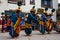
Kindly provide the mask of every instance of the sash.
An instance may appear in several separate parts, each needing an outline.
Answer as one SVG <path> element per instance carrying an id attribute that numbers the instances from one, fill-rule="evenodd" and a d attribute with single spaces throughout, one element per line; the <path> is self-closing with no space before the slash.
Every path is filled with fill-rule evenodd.
<path id="1" fill-rule="evenodd" d="M 21 18 L 18 18 L 15 25 L 14 26 L 14 30 L 16 30 L 16 29 L 19 25 L 21 21 Z"/>

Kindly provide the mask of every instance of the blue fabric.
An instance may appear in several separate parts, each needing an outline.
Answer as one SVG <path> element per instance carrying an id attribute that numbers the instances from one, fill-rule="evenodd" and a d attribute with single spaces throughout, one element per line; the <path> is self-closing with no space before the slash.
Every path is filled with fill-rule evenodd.
<path id="1" fill-rule="evenodd" d="M 40 30 L 41 33 L 45 33 L 46 29 L 44 25 L 41 25 L 41 32 Z"/>
<path id="2" fill-rule="evenodd" d="M 37 19 L 37 16 L 32 14 L 31 12 L 28 16 L 27 21 L 27 23 L 31 24 L 32 19 L 33 21 L 34 22 L 36 23 Z"/>
<path id="3" fill-rule="evenodd" d="M 26 28 L 25 31 L 26 34 L 31 34 L 32 32 L 32 28 Z"/>
<path id="4" fill-rule="evenodd" d="M 45 14 L 42 14 L 41 16 L 41 20 L 45 22 L 46 19 L 45 16 L 46 18 Z"/>
<path id="5" fill-rule="evenodd" d="M 11 30 L 11 26 L 9 26 L 5 28 L 6 31 L 10 31 Z"/>
<path id="6" fill-rule="evenodd" d="M 24 12 L 20 12 L 19 17 L 25 17 L 25 13 Z"/>
<path id="7" fill-rule="evenodd" d="M 29 14 L 27 19 L 27 23 L 30 24 L 31 24 L 31 19 L 32 19 L 31 15 L 33 14 Z"/>
<path id="8" fill-rule="evenodd" d="M 12 38 L 15 37 L 19 36 L 20 35 L 15 32 L 17 31 L 14 31 L 14 29 L 11 25 L 10 29 L 9 34 Z"/>
<path id="9" fill-rule="evenodd" d="M 11 37 L 14 37 L 15 33 L 14 29 L 11 25 L 11 28 L 9 34 Z"/>
<path id="10" fill-rule="evenodd" d="M 47 19 L 51 19 L 51 16 L 49 15 L 45 18 Z"/>
<path id="11" fill-rule="evenodd" d="M 6 24 L 6 22 L 4 18 L 2 18 L 2 25 Z"/>
<path id="12" fill-rule="evenodd" d="M 57 26 L 58 25 L 54 24 L 54 30 L 56 30 Z"/>
<path id="13" fill-rule="evenodd" d="M 32 20 L 34 23 L 37 23 L 37 16 L 35 15 L 33 15 Z"/>
<path id="14" fill-rule="evenodd" d="M 49 15 L 46 16 L 46 21 L 49 19 L 51 19 L 51 23 L 52 21 L 52 20 L 51 16 Z"/>
<path id="15" fill-rule="evenodd" d="M 35 23 L 32 22 L 32 26 L 34 26 L 38 28 L 39 26 L 39 24 Z"/>
<path id="16" fill-rule="evenodd" d="M 20 23 L 21 27 L 22 26 L 24 25 L 24 21 L 23 19 Z"/>
<path id="17" fill-rule="evenodd" d="M 36 24 L 36 28 L 39 28 L 39 24 Z"/>
<path id="18" fill-rule="evenodd" d="M 14 13 L 11 18 L 10 18 L 13 23 L 15 24 L 17 20 L 17 18 L 16 13 Z"/>

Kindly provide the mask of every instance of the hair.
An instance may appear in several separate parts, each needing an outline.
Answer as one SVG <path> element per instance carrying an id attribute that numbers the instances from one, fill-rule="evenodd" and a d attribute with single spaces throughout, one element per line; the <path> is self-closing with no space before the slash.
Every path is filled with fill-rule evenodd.
<path id="1" fill-rule="evenodd" d="M 20 10 L 16 10 L 16 13 L 20 13 Z"/>
<path id="2" fill-rule="evenodd" d="M 17 3 L 18 6 L 21 6 L 22 4 L 21 0 L 20 2 L 19 0 Z"/>
<path id="3" fill-rule="evenodd" d="M 49 10 L 47 9 L 49 8 L 45 8 L 45 11 Z"/>
<path id="4" fill-rule="evenodd" d="M 33 10 L 35 7 L 36 6 L 33 6 Z"/>
<path id="5" fill-rule="evenodd" d="M 51 12 L 55 12 L 55 9 L 52 9 Z"/>
<path id="6" fill-rule="evenodd" d="M 2 15 L 4 15 L 3 11 L 1 14 Z"/>

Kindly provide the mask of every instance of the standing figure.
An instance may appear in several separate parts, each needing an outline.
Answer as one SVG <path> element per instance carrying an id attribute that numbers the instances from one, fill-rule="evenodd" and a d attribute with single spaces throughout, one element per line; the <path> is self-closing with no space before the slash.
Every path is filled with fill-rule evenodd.
<path id="1" fill-rule="evenodd" d="M 5 27 L 3 26 L 7 23 L 6 22 L 5 18 L 2 18 L 2 32 L 5 32 Z"/>
<path id="2" fill-rule="evenodd" d="M 20 32 L 20 25 L 21 19 L 22 19 L 19 15 L 21 11 L 20 5 L 21 7 L 22 3 L 21 1 L 18 1 L 17 6 L 18 4 L 18 9 L 16 9 L 16 13 L 14 13 L 11 18 L 11 19 L 13 26 L 14 27 L 11 27 L 10 33 L 9 31 L 10 36 L 14 38 L 14 37 L 18 37 Z"/>
<path id="3" fill-rule="evenodd" d="M 5 27 L 4 26 L 6 23 L 5 17 L 4 15 L 3 17 L 4 13 L 2 13 L 2 32 L 5 32 Z"/>
<path id="4" fill-rule="evenodd" d="M 48 8 L 45 8 L 45 12 L 41 14 L 40 23 L 40 31 L 43 35 L 45 33 L 46 29 L 45 24 L 47 12 Z"/>
<path id="5" fill-rule="evenodd" d="M 25 32 L 27 35 L 28 37 L 32 32 L 32 27 L 31 22 L 33 19 L 35 23 L 36 18 L 34 17 L 35 15 L 35 8 L 34 10 L 35 6 L 32 6 L 34 7 L 30 10 L 30 14 L 28 14 L 27 21 L 26 25 Z"/>
<path id="6" fill-rule="evenodd" d="M 5 22 L 7 22 L 6 26 L 7 26 L 5 30 L 8 32 L 10 31 L 11 23 L 10 16 L 7 16 L 7 21 Z"/>
<path id="7" fill-rule="evenodd" d="M 38 15 L 34 13 L 32 13 L 32 17 L 33 19 L 31 21 L 33 31 L 34 30 L 38 30 L 39 26 L 38 19 Z"/>
<path id="8" fill-rule="evenodd" d="M 20 14 L 21 10 L 18 6 L 18 10 L 17 8 L 16 13 L 13 14 L 11 18 L 12 24 L 13 22 L 13 27 L 11 27 L 11 29 L 9 33 L 11 37 L 18 37 L 20 32 L 20 27 L 21 17 L 19 17 L 19 12 Z"/>
<path id="9" fill-rule="evenodd" d="M 54 13 L 55 9 L 52 9 L 51 12 L 51 14 L 48 14 L 46 17 L 46 30 L 48 33 L 49 35 L 50 33 L 51 32 L 53 23 L 52 22 L 52 18 L 51 18 L 53 15 L 53 11 Z"/>

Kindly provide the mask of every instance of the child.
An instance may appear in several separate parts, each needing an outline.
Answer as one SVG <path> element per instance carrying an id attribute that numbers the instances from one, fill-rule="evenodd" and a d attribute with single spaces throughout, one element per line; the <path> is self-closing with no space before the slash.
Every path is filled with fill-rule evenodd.
<path id="1" fill-rule="evenodd" d="M 32 32 L 32 28 L 31 21 L 34 20 L 32 21 L 36 23 L 37 17 L 36 19 L 35 12 L 35 8 L 34 10 L 35 6 L 33 6 L 33 7 L 30 12 L 30 13 L 27 18 L 27 20 L 25 32 L 27 35 L 27 36 L 31 36 L 30 35 Z"/>
<path id="2" fill-rule="evenodd" d="M 6 23 L 5 17 L 2 17 L 2 32 L 5 32 L 5 30 L 4 26 Z"/>
<path id="3" fill-rule="evenodd" d="M 9 32 L 10 31 L 11 23 L 10 16 L 7 16 L 7 24 L 6 31 Z"/>

